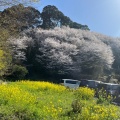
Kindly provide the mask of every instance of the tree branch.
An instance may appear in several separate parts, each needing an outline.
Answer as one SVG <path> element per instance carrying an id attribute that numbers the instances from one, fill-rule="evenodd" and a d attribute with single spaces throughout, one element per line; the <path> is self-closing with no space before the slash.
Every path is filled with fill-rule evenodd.
<path id="1" fill-rule="evenodd" d="M 22 3 L 20 4 L 26 4 L 34 2 L 39 2 L 41 0 L 0 0 L 0 6 L 12 6 L 18 4 Z"/>

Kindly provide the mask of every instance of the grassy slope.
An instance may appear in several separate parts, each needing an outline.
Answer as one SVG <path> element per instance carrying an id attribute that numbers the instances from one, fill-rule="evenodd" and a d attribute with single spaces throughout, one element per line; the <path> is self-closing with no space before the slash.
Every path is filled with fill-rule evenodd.
<path id="1" fill-rule="evenodd" d="M 101 117 L 103 120 L 112 119 L 110 120 L 118 119 L 118 114 L 116 113 L 120 111 L 119 110 L 118 108 L 112 105 L 97 105 L 95 99 L 89 99 L 85 100 L 85 97 L 83 100 L 81 96 L 80 97 L 79 101 L 82 106 L 78 106 L 83 110 L 79 113 L 75 112 L 77 113 L 72 112 L 72 108 L 71 106 L 72 102 L 76 99 L 75 93 L 76 91 L 66 89 L 64 86 L 57 85 L 46 82 L 28 82 L 30 81 L 24 82 L 16 82 L 10 83 L 6 85 L 0 85 L 0 120 L 6 120 L 4 119 L 11 120 L 71 120 L 71 119 L 75 120 L 79 119 L 84 120 L 101 120 Z M 86 96 L 90 95 L 90 90 L 88 89 L 84 89 L 84 88 L 77 92 L 79 92 L 83 93 L 82 96 Z M 76 105 L 74 103 L 74 105 L 76 109 Z"/>

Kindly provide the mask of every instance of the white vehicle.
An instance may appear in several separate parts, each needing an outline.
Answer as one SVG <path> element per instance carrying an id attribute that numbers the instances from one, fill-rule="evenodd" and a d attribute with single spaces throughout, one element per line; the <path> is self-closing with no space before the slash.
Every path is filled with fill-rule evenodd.
<path id="1" fill-rule="evenodd" d="M 77 88 L 80 86 L 80 81 L 79 80 L 67 79 L 62 79 L 62 81 L 63 85 L 67 87 L 76 89 Z"/>

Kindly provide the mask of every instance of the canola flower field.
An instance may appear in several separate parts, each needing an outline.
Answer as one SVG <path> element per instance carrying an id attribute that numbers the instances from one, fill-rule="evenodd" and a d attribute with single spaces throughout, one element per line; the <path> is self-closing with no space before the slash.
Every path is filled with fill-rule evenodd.
<path id="1" fill-rule="evenodd" d="M 11 82 L 7 84 L 1 84 L 0 87 L 0 120 L 119 120 L 120 118 L 120 108 L 111 104 L 107 104 L 101 103 L 103 104 L 98 104 L 96 99 L 94 97 L 95 91 L 88 88 L 82 88 L 82 87 L 76 90 L 72 90 L 60 85 L 42 81 L 44 82 L 27 81 L 23 80 L 25 81 Z"/>

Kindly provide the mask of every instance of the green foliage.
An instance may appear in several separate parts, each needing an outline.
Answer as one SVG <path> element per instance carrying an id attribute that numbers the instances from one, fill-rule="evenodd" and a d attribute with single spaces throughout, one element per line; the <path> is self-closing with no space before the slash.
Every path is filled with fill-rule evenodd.
<path id="1" fill-rule="evenodd" d="M 104 104 L 102 103 L 106 104 L 110 104 L 114 99 L 115 98 L 111 95 L 107 94 L 107 92 L 103 89 L 102 89 L 98 91 L 97 94 L 98 99 L 97 100 L 97 104 Z"/>
<path id="2" fill-rule="evenodd" d="M 88 26 L 86 25 L 82 25 L 78 23 L 72 21 L 69 17 L 65 16 L 62 12 L 58 10 L 59 9 L 55 7 L 57 6 L 53 6 L 49 5 L 45 7 L 44 7 L 42 12 L 41 15 L 43 22 L 41 26 L 42 28 L 47 29 L 53 29 L 55 27 L 68 26 L 72 28 L 80 29 L 89 30 Z"/>
<path id="3" fill-rule="evenodd" d="M 75 113 L 81 113 L 83 105 L 79 100 L 75 100 L 73 101 L 71 107 L 72 105 L 72 111 Z"/>
<path id="4" fill-rule="evenodd" d="M 95 99 L 87 100 L 75 100 L 75 98 L 74 93 L 77 91 L 69 90 L 68 90 L 63 86 L 47 82 L 41 82 L 25 81 L 22 81 L 18 82 L 12 82 L 8 84 L 4 85 L 0 85 L 0 119 L 3 120 L 54 120 L 118 120 L 119 118 L 119 113 L 120 109 L 116 106 L 112 105 L 96 104 L 96 103 Z M 72 102 L 72 107 L 71 105 Z"/>
<path id="5" fill-rule="evenodd" d="M 26 68 L 24 66 L 18 65 L 14 65 L 12 71 L 12 75 L 14 79 L 23 79 L 28 72 Z"/>
<path id="6" fill-rule="evenodd" d="M 0 68 L 0 74 L 1 78 L 4 74 L 4 76 L 8 74 L 9 72 L 10 66 L 11 68 L 12 59 L 11 52 L 8 41 L 7 40 L 10 36 L 9 32 L 7 32 L 9 31 L 1 27 L 0 28 L 0 65 L 1 63 Z"/>
<path id="7" fill-rule="evenodd" d="M 70 28 L 81 29 L 86 30 L 90 30 L 87 25 L 82 25 L 78 23 L 74 22 L 70 22 L 69 26 Z"/>
<path id="8" fill-rule="evenodd" d="M 41 14 L 43 21 L 43 23 L 41 27 L 45 29 L 47 29 L 54 28 L 54 27 L 58 26 L 61 21 L 61 17 L 63 17 L 64 16 L 62 12 L 61 12 L 54 6 L 49 5 L 45 7 L 44 6 L 42 13 Z"/>
<path id="9" fill-rule="evenodd" d="M 119 119 L 118 112 L 116 111 L 120 110 L 115 106 L 109 105 L 111 106 L 98 105 L 91 103 L 93 104 L 86 104 L 85 107 L 82 108 L 82 110 L 81 114 L 77 114 L 79 115 L 73 120 L 118 120 Z"/>
<path id="10" fill-rule="evenodd" d="M 2 114 L 2 116 L 0 116 L 0 119 L 12 119 L 14 116 L 15 120 L 37 120 L 37 119 L 40 120 L 44 119 L 48 120 L 53 119 L 59 119 L 59 115 L 66 111 L 64 110 L 70 109 L 70 107 L 69 105 L 72 101 L 72 97 L 69 93 L 64 86 L 56 85 L 51 83 L 45 82 L 38 82 L 23 81 L 19 82 L 13 83 L 6 85 L 0 85 L 0 114 Z M 68 102 L 68 98 L 65 98 L 65 96 L 68 95 L 70 99 Z M 69 104 L 66 104 L 67 103 Z"/>
<path id="11" fill-rule="evenodd" d="M 75 91 L 75 95 L 76 99 L 81 100 L 79 99 L 88 100 L 93 99 L 95 92 L 95 91 L 89 88 L 85 87 L 81 87 Z"/>
<path id="12" fill-rule="evenodd" d="M 11 60 L 7 53 L 2 50 L 0 50 L 0 77 L 1 77 L 6 74 L 8 68 L 10 64 Z M 9 62 L 9 60 L 10 60 L 10 61 Z"/>
<path id="13" fill-rule="evenodd" d="M 2 47 L 4 45 L 5 48 L 4 42 L 5 43 L 9 37 L 9 31 L 8 30 L 1 27 L 0 28 L 0 47 Z M 1 24 L 1 23 L 0 22 L 0 24 Z"/>
<path id="14" fill-rule="evenodd" d="M 38 26 L 36 25 L 40 24 L 39 17 L 40 19 L 40 12 L 34 8 L 32 7 L 25 7 L 21 4 L 15 6 L 13 6 L 10 8 L 5 9 L 4 11 L 0 13 L 0 27 L 7 29 L 10 33 L 11 35 L 15 35 L 15 33 L 19 33 L 23 30 L 28 28 L 31 27 Z"/>

